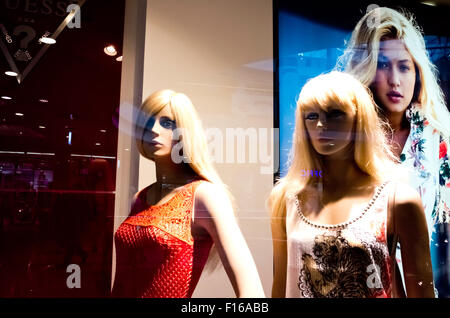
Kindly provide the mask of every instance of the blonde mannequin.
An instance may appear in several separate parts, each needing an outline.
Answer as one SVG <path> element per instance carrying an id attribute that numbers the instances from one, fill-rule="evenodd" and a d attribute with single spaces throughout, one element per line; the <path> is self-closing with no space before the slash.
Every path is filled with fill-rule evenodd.
<path id="1" fill-rule="evenodd" d="M 331 72 L 307 81 L 301 92 L 297 103 L 296 120 L 290 166 L 286 176 L 278 181 L 269 198 L 272 215 L 272 228 L 274 252 L 274 281 L 272 291 L 272 297 L 400 297 L 405 292 L 397 285 L 392 247 L 397 240 L 401 243 L 404 254 L 403 270 L 407 273 L 406 290 L 408 297 L 433 297 L 433 284 L 426 223 L 420 198 L 412 188 L 392 179 L 398 170 L 383 133 L 382 123 L 378 120 L 373 101 L 367 89 L 357 80 L 350 75 L 337 72 Z M 301 170 L 321 170 L 323 177 L 319 178 L 301 174 Z"/>
<path id="2" fill-rule="evenodd" d="M 139 192 L 136 196 L 130 215 L 119 228 L 114 236 L 117 250 L 117 269 L 112 296 L 125 297 L 191 297 L 207 259 L 212 245 L 214 245 L 235 291 L 237 297 L 264 297 L 262 286 L 252 257 L 234 215 L 229 193 L 212 165 L 201 123 L 191 102 L 186 95 L 169 90 L 162 90 L 154 93 L 145 100 L 140 110 L 136 126 L 137 147 L 142 155 L 155 162 L 157 181 Z"/>

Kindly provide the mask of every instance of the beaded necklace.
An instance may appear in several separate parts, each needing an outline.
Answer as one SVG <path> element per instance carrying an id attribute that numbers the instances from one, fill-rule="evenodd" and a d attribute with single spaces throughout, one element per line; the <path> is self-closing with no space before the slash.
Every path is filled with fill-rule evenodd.
<path id="1" fill-rule="evenodd" d="M 311 226 L 317 228 L 321 229 L 336 230 L 338 231 L 338 236 L 340 236 L 340 232 L 348 226 L 361 219 L 372 206 L 373 205 L 383 189 L 388 182 L 384 182 L 380 187 L 379 185 L 376 191 L 372 198 L 367 205 L 360 214 L 356 217 L 346 222 L 341 223 L 333 225 L 324 224 L 320 224 L 312 222 L 304 216 L 301 210 L 300 204 L 297 195 L 295 201 L 297 212 L 302 221 Z"/>

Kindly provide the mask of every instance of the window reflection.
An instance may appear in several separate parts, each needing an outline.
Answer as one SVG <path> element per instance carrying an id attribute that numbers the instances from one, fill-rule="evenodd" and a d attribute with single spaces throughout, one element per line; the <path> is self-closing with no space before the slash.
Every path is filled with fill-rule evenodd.
<path id="1" fill-rule="evenodd" d="M 121 55 L 125 1 L 61 1 L 52 6 L 40 6 L 40 2 L 18 1 L 0 1 L 0 137 L 0 297 L 103 297 L 109 295 L 111 270 L 117 139 L 117 124 L 113 118 L 119 105 L 121 63 L 103 53 L 106 43 L 113 43 Z M 64 10 L 72 3 L 79 3 L 81 15 L 80 27 L 60 27 L 68 13 Z M 81 272 L 81 288 L 68 288 L 68 264 L 79 264 Z M 54 36 L 57 42 L 46 46 L 38 41 L 43 36 Z"/>

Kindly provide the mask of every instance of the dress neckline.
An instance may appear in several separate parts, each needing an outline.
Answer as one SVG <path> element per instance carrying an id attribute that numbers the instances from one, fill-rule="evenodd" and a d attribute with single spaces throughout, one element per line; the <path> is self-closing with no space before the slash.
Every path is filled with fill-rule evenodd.
<path id="1" fill-rule="evenodd" d="M 178 192 L 176 193 L 169 199 L 165 202 L 161 204 L 153 205 L 148 206 L 143 212 L 156 209 L 167 206 L 170 203 L 177 197 L 187 189 L 188 187 L 189 186 L 197 182 L 202 181 L 200 180 L 194 180 L 182 186 Z"/>
<path id="2" fill-rule="evenodd" d="M 380 185 L 375 188 L 374 194 L 369 202 L 360 214 L 355 217 L 345 222 L 340 223 L 336 224 L 325 224 L 310 221 L 306 216 L 302 213 L 297 195 L 295 195 L 295 204 L 297 212 L 302 221 L 303 221 L 309 225 L 316 228 L 333 230 L 339 229 L 343 229 L 362 218 L 375 202 L 381 193 L 383 189 L 388 182 L 387 181 Z"/>

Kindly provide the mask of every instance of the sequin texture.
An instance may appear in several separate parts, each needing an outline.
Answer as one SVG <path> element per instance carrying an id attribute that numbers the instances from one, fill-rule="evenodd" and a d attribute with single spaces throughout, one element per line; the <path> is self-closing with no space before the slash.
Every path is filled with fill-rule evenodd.
<path id="1" fill-rule="evenodd" d="M 112 293 L 113 297 L 162 298 L 190 298 L 197 284 L 213 243 L 209 235 L 193 238 L 191 231 L 191 223 L 195 189 L 203 181 L 196 181 L 185 186 L 177 194 L 164 204 L 150 207 L 127 218 L 118 229 L 115 235 L 116 256 L 116 275 Z"/>

